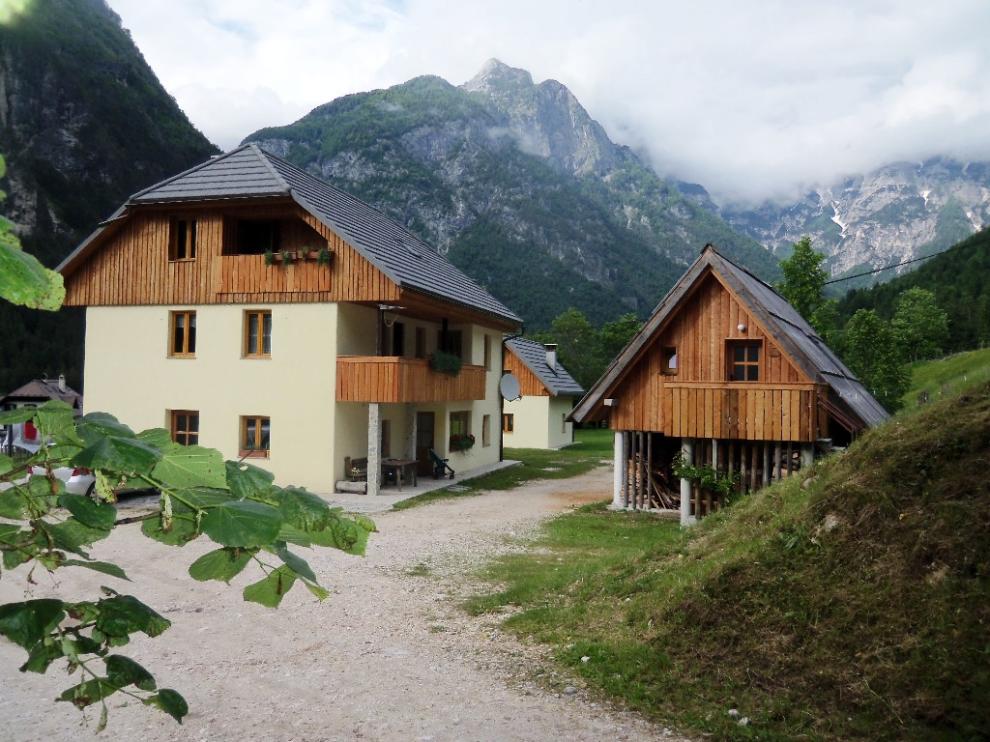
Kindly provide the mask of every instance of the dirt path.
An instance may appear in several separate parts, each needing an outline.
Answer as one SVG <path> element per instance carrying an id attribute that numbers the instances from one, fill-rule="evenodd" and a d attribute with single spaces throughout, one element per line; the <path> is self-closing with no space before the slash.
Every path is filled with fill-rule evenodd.
<path id="1" fill-rule="evenodd" d="M 467 617 L 455 604 L 471 587 L 465 576 L 480 561 L 508 548 L 507 538 L 524 535 L 552 513 L 608 496 L 609 472 L 602 468 L 576 479 L 538 483 L 515 491 L 493 493 L 375 516 L 379 527 L 364 559 L 328 551 L 304 552 L 324 585 L 332 587 L 332 597 L 320 605 L 298 584 L 276 611 L 241 601 L 242 580 L 229 587 L 219 583 L 195 583 L 183 574 L 185 567 L 210 546 L 206 543 L 171 550 L 128 531 L 116 534 L 93 555 L 116 560 L 130 572 L 134 585 L 76 570 L 93 593 L 81 592 L 76 598 L 92 597 L 101 582 L 136 595 L 174 622 L 162 639 L 135 641 L 123 651 L 149 667 L 163 687 L 175 687 L 187 697 L 191 711 L 181 728 L 162 714 L 116 701 L 111 708 L 109 729 L 99 739 L 188 740 L 651 740 L 671 734 L 630 714 L 608 710 L 579 690 L 574 696 L 559 691 L 572 682 L 548 669 L 551 691 L 532 681 L 534 668 L 550 665 L 541 660 L 539 648 L 523 646 L 497 629 L 496 619 Z M 25 654 L 5 641 L 0 644 L 0 714 L 5 726 L 1 738 L 15 740 L 90 739 L 97 713 L 82 727 L 77 710 L 49 700 L 75 680 L 58 673 L 42 676 L 16 672 Z M 24 583 L 6 574 L 0 584 L 0 602 L 25 599 Z M 29 595 L 42 598 L 52 587 L 44 574 Z"/>

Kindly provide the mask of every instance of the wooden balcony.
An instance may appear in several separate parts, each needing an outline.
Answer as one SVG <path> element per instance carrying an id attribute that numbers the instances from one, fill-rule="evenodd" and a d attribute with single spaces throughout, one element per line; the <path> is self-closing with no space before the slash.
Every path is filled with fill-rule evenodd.
<path id="1" fill-rule="evenodd" d="M 485 399 L 485 367 L 465 364 L 456 377 L 433 371 L 425 359 L 415 359 L 392 356 L 342 356 L 337 359 L 336 399 L 343 402 L 418 403 L 477 400 Z"/>

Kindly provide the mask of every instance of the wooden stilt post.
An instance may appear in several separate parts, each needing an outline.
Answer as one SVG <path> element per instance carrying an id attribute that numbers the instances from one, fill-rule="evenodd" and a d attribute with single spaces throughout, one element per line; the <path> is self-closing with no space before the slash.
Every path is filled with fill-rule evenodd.
<path id="1" fill-rule="evenodd" d="M 652 433 L 646 431 L 647 447 L 647 464 L 646 491 L 643 505 L 645 509 L 650 509 L 652 500 L 653 473 L 652 438 Z"/>
<path id="2" fill-rule="evenodd" d="M 754 442 L 750 442 L 750 458 L 751 462 L 750 481 L 750 490 L 754 491 L 758 489 L 758 473 L 759 469 L 758 464 L 758 445 Z"/>
<path id="3" fill-rule="evenodd" d="M 626 475 L 624 478 L 623 497 L 623 507 L 628 509 L 630 498 L 630 490 L 631 484 L 630 479 L 632 475 L 631 463 L 632 457 L 632 433 L 624 433 L 627 445 L 625 445 L 626 455 L 623 465 Z"/>
<path id="4" fill-rule="evenodd" d="M 803 475 L 807 475 L 810 471 L 814 462 L 814 444 L 808 443 L 810 444 L 802 444 L 801 449 L 801 468 Z"/>
<path id="5" fill-rule="evenodd" d="M 748 473 L 747 468 L 747 452 L 748 445 L 745 441 L 740 444 L 740 489 L 742 492 L 746 492 L 748 488 L 748 481 L 747 477 Z"/>
<path id="6" fill-rule="evenodd" d="M 781 477 L 781 442 L 776 442 L 774 446 L 774 456 L 773 471 L 774 479 L 778 481 Z"/>

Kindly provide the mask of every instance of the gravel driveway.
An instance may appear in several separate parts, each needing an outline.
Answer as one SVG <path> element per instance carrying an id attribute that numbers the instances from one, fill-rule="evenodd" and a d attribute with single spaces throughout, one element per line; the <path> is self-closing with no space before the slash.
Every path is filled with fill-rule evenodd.
<path id="1" fill-rule="evenodd" d="M 181 728 L 163 714 L 121 701 L 112 703 L 108 730 L 98 737 L 92 733 L 98 712 L 89 713 L 89 725 L 80 725 L 80 714 L 68 704 L 50 702 L 60 690 L 78 681 L 55 671 L 45 676 L 17 673 L 25 653 L 8 642 L 0 643 L 0 715 L 5 725 L 0 737 L 12 740 L 124 739 L 139 740 L 623 740 L 651 740 L 671 734 L 629 713 L 612 710 L 585 693 L 575 681 L 558 674 L 539 647 L 524 646 L 498 630 L 496 618 L 466 616 L 456 605 L 472 588 L 470 573 L 481 561 L 511 547 L 508 540 L 529 533 L 541 520 L 572 506 L 608 497 L 611 473 L 603 468 L 573 479 L 540 482 L 515 490 L 453 500 L 376 516 L 379 528 L 364 559 L 326 550 L 303 553 L 333 595 L 321 605 L 298 584 L 276 611 L 241 601 L 242 578 L 229 588 L 221 583 L 196 583 L 184 574 L 189 563 L 212 546 L 205 542 L 180 550 L 164 547 L 124 528 L 94 551 L 94 557 L 117 560 L 135 580 L 133 585 L 78 569 L 79 599 L 92 597 L 100 583 L 132 593 L 173 621 L 173 627 L 157 640 L 137 640 L 122 651 L 148 666 L 163 687 L 174 687 L 186 696 L 191 710 Z M 45 596 L 54 583 L 42 572 L 28 593 L 20 573 L 0 580 L 0 602 Z M 567 685 L 578 686 L 576 694 L 562 692 Z"/>

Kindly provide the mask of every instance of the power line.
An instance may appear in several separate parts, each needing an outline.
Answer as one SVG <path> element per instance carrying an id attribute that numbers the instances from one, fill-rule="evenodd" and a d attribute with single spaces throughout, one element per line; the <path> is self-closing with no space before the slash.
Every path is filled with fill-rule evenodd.
<path id="1" fill-rule="evenodd" d="M 823 285 L 827 285 L 849 280 L 856 278 L 875 274 L 884 271 L 921 261 L 930 259 L 947 252 L 958 247 L 963 247 L 960 245 L 955 245 L 941 251 L 925 256 L 905 261 L 864 272 L 825 281 Z"/>

